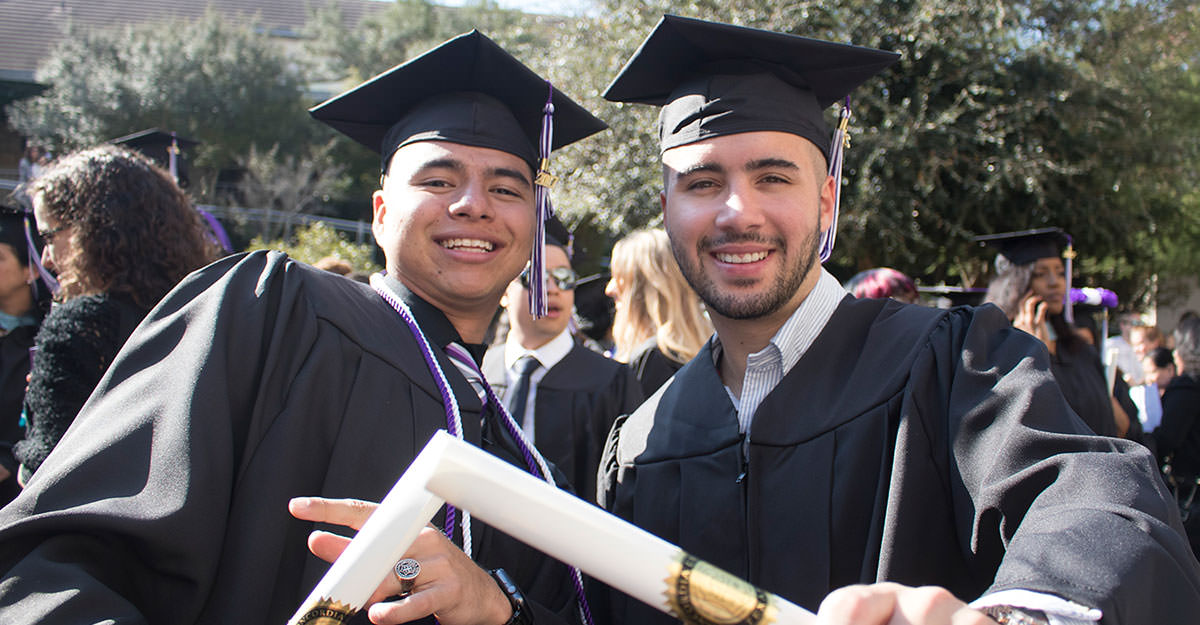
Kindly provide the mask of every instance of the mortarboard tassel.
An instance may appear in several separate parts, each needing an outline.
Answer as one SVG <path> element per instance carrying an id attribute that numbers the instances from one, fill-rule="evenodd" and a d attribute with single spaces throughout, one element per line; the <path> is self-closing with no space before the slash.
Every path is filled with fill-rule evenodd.
<path id="1" fill-rule="evenodd" d="M 1073 306 L 1073 302 L 1071 298 L 1071 290 L 1073 267 L 1073 260 L 1076 254 L 1073 248 L 1073 240 L 1070 235 L 1064 233 L 1067 239 L 1067 245 L 1063 255 L 1065 262 L 1065 282 L 1066 280 L 1064 299 L 1064 318 L 1069 324 L 1074 324 Z"/>
<path id="2" fill-rule="evenodd" d="M 36 268 L 41 279 L 50 290 L 51 295 L 56 295 L 60 287 L 58 282 L 54 276 L 44 267 L 41 261 L 41 253 L 36 247 L 32 234 L 32 230 L 33 214 L 28 211 L 23 211 L 23 215 L 24 231 L 27 244 L 29 260 Z M 33 282 L 34 294 L 34 299 L 37 300 L 37 280 Z"/>
<path id="3" fill-rule="evenodd" d="M 178 157 L 180 150 L 175 132 L 171 132 L 171 145 L 167 148 L 168 156 L 168 170 L 172 178 L 177 184 L 179 183 L 178 166 Z"/>
<path id="4" fill-rule="evenodd" d="M 531 314 L 534 319 L 540 319 L 547 314 L 546 280 L 544 255 L 545 237 L 545 222 L 553 214 L 549 191 L 557 179 L 549 170 L 548 158 L 551 150 L 552 142 L 554 106 L 552 102 L 553 96 L 553 85 L 546 80 L 549 92 L 543 112 L 542 125 L 540 138 L 538 170 L 534 178 L 535 208 L 537 214 L 535 234 L 532 248 L 530 266 L 530 295 L 529 303 Z"/>
<path id="5" fill-rule="evenodd" d="M 829 174 L 835 181 L 833 218 L 827 229 L 822 232 L 820 244 L 820 260 L 823 264 L 831 255 L 835 242 L 840 202 L 844 150 L 849 147 L 850 140 L 848 132 L 848 125 L 851 114 L 849 103 L 849 97 L 847 96 L 840 111 L 838 126 L 833 135 L 830 153 Z"/>

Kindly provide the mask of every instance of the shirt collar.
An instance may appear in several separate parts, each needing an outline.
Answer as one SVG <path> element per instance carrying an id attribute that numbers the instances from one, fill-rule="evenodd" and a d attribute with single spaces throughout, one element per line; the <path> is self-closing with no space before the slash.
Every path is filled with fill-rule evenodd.
<path id="1" fill-rule="evenodd" d="M 409 289 L 400 281 L 386 274 L 384 280 L 387 287 L 408 307 L 421 330 L 432 344 L 444 349 L 453 342 L 462 346 L 471 354 L 477 365 L 481 363 L 486 346 L 481 344 L 472 344 L 465 342 L 441 310 L 424 300 Z"/>
<path id="2" fill-rule="evenodd" d="M 545 369 L 550 369 L 565 357 L 575 345 L 569 330 L 565 330 L 548 342 L 533 350 L 526 349 L 517 342 L 512 332 L 507 336 L 505 348 L 505 367 L 511 369 L 520 358 L 527 354 L 532 354 Z"/>
<path id="3" fill-rule="evenodd" d="M 847 293 L 833 275 L 821 266 L 818 282 L 769 342 L 781 352 L 783 369 L 785 374 L 796 364 L 815 340 Z M 712 349 L 714 365 L 718 364 L 722 351 L 719 336 L 714 333 Z"/>

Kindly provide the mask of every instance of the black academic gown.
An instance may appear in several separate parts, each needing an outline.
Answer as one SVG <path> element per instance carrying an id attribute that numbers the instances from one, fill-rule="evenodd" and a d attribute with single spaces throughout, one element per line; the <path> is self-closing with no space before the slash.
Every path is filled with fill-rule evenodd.
<path id="1" fill-rule="evenodd" d="M 1051 357 L 1051 370 L 1066 399 L 1071 407 L 1095 433 L 1105 436 L 1116 436 L 1117 431 L 1103 365 L 1097 353 L 1091 345 L 1083 344 L 1068 350 L 1061 345 Z M 1136 421 L 1136 409 L 1131 418 Z"/>
<path id="2" fill-rule="evenodd" d="M 595 501 L 597 469 L 607 436 L 615 419 L 620 415 L 631 413 L 644 400 L 638 382 L 628 367 L 575 343 L 565 357 L 550 368 L 536 387 L 534 427 L 536 447 L 565 474 L 579 496 L 590 501 Z M 502 395 L 507 386 L 504 361 L 504 348 L 502 344 L 490 349 L 484 359 L 484 373 L 496 392 Z"/>
<path id="3" fill-rule="evenodd" d="M 1068 407 L 1049 372 L 1046 349 L 1029 336 L 1013 329 L 995 306 L 946 311 L 846 297 L 808 351 L 756 411 L 745 453 L 734 410 L 715 368 L 711 343 L 668 384 L 616 429 L 606 453 L 606 508 L 700 557 L 815 612 L 825 594 L 844 585 L 889 580 L 910 585 L 939 584 L 966 601 L 989 591 L 1020 588 L 1057 595 L 1104 610 L 1105 623 L 1193 623 L 1200 612 L 1200 567 L 1190 554 L 1177 517 L 1145 448 L 1126 441 L 1092 436 Z M 672 621 L 634 600 L 616 596 L 614 622 L 639 625 Z"/>
<path id="4" fill-rule="evenodd" d="M 80 414 L 22 494 L 0 514 L 0 623 L 285 623 L 328 567 L 308 552 L 305 541 L 314 524 L 293 519 L 287 512 L 288 498 L 305 495 L 380 500 L 435 431 L 446 427 L 442 399 L 410 332 L 393 309 L 365 285 L 289 260 L 278 252 L 231 256 L 190 276 L 159 304 L 130 338 Z M 486 568 L 504 566 L 530 596 L 570 614 L 570 581 L 562 566 L 477 521 L 474 525 L 476 560 Z M 439 349 L 436 354 L 459 400 L 466 440 L 516 463 L 506 440 L 497 432 L 473 390 Z M 453 337 L 453 328 L 434 308 L 410 295 L 415 314 L 436 346 Z M 555 622 L 555 615 L 537 605 L 537 622 Z"/>
<path id="5" fill-rule="evenodd" d="M 19 493 L 20 488 L 17 482 L 18 462 L 13 454 L 13 447 L 24 435 L 25 429 L 21 423 L 22 407 L 27 384 L 26 377 L 30 370 L 29 348 L 33 346 L 38 326 L 19 326 L 0 338 L 0 464 L 11 473 L 10 477 L 0 482 L 0 506 L 7 504 Z"/>
<path id="6" fill-rule="evenodd" d="M 629 366 L 634 372 L 640 383 L 644 394 L 648 396 L 652 395 L 680 369 L 684 363 L 672 359 L 659 349 L 656 338 L 651 338 L 640 346 L 638 350 L 631 356 Z"/>

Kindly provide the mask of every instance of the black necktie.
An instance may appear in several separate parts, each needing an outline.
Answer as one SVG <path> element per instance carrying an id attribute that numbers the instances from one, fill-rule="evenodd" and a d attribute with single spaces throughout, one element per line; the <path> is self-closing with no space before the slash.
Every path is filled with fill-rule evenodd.
<path id="1" fill-rule="evenodd" d="M 538 360 L 531 355 L 524 355 L 514 365 L 517 376 L 509 404 L 509 412 L 517 423 L 521 425 L 527 436 L 532 440 L 533 436 L 532 420 L 533 414 L 526 415 L 526 406 L 530 389 L 532 373 L 540 367 Z"/>

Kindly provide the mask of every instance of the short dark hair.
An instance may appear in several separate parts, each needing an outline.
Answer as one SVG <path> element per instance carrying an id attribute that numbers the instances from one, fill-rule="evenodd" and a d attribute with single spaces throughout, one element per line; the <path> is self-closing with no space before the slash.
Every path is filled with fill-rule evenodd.
<path id="1" fill-rule="evenodd" d="M 1161 369 L 1174 364 L 1173 355 L 1173 351 L 1165 347 L 1156 347 L 1146 354 L 1146 358 L 1152 361 L 1155 367 Z"/>

